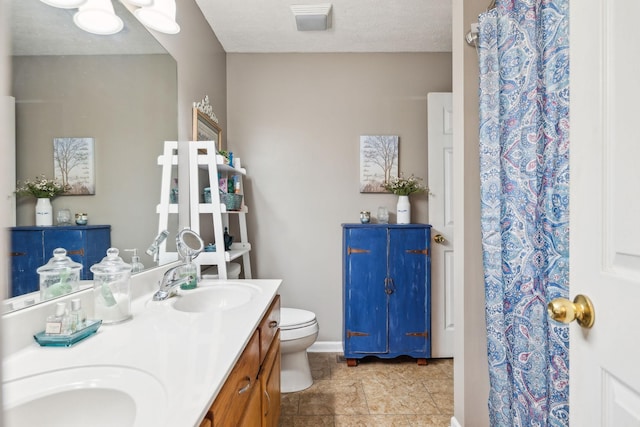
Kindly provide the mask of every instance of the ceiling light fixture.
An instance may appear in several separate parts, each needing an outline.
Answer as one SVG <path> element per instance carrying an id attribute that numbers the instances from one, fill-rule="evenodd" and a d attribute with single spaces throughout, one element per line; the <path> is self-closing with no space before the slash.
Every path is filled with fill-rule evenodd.
<path id="1" fill-rule="evenodd" d="M 110 35 L 121 31 L 124 25 L 122 19 L 115 14 L 111 0 L 87 0 L 73 16 L 73 20 L 76 25 L 83 30 L 98 35 Z"/>
<path id="2" fill-rule="evenodd" d="M 68 9 L 79 8 L 73 18 L 74 23 L 83 30 L 97 35 L 110 35 L 121 31 L 124 25 L 122 19 L 117 16 L 114 11 L 112 0 L 40 0 L 41 2 L 54 7 Z M 175 0 L 119 0 L 122 2 L 139 7 L 132 12 L 143 25 L 156 31 L 168 34 L 176 34 L 181 30 L 176 21 L 176 5 Z"/>
<path id="3" fill-rule="evenodd" d="M 143 7 L 135 10 L 134 14 L 138 19 L 142 23 L 146 26 L 157 31 L 168 34 L 175 34 L 180 31 L 180 27 L 176 21 L 176 7 L 175 0 L 154 0 L 153 5 L 147 7 Z"/>
<path id="4" fill-rule="evenodd" d="M 327 4 L 309 5 L 294 5 L 290 6 L 295 18 L 297 30 L 300 31 L 324 31 L 331 27 L 331 15 L 332 3 L 325 3 Z"/>

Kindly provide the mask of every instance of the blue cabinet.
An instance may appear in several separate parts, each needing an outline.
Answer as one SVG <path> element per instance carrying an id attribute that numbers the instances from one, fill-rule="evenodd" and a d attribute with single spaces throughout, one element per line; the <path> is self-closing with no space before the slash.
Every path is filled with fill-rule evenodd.
<path id="1" fill-rule="evenodd" d="M 421 365 L 431 356 L 430 281 L 430 226 L 422 224 L 394 225 L 389 224 L 343 224 L 343 258 L 344 354 L 349 366 L 355 366 L 358 359 L 371 355 L 383 358 L 392 358 L 403 355 L 415 357 Z"/>
<path id="2" fill-rule="evenodd" d="M 39 290 L 39 279 L 36 269 L 49 261 L 53 254 L 53 250 L 60 247 L 66 249 L 69 257 L 76 262 L 82 264 L 81 280 L 91 280 L 93 276 L 89 269 L 92 265 L 99 262 L 106 254 L 107 249 L 111 246 L 109 225 L 92 225 L 90 226 L 66 226 L 46 227 L 30 226 L 14 227 L 10 228 L 11 242 L 11 263 L 12 271 L 11 296 L 16 296 Z"/>

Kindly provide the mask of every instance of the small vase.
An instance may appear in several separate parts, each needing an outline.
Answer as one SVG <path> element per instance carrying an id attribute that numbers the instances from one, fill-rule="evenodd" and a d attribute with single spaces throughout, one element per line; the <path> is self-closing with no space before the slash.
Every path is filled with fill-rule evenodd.
<path id="1" fill-rule="evenodd" d="M 50 199 L 48 198 L 38 198 L 35 208 L 35 220 L 36 226 L 53 226 L 53 211 Z"/>
<path id="2" fill-rule="evenodd" d="M 410 224 L 410 214 L 411 208 L 409 198 L 409 196 L 398 195 L 397 212 L 397 224 Z"/>

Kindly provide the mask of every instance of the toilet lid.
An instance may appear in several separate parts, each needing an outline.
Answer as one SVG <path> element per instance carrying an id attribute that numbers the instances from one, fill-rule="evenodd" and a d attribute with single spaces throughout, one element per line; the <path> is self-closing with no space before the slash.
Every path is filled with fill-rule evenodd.
<path id="1" fill-rule="evenodd" d="M 284 330 L 291 329 L 295 329 L 305 327 L 315 323 L 316 321 L 315 313 L 306 310 L 291 308 L 281 308 L 280 315 L 280 328 Z"/>

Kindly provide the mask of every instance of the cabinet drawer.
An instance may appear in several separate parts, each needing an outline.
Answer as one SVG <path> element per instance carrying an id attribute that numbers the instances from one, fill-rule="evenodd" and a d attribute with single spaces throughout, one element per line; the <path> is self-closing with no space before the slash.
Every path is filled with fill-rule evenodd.
<path id="1" fill-rule="evenodd" d="M 213 419 L 213 424 L 215 427 L 224 426 L 236 426 L 238 420 L 242 418 L 243 413 L 255 387 L 260 388 L 259 382 L 257 378 L 260 366 L 259 355 L 259 336 L 256 331 L 253 335 L 222 388 L 219 394 L 212 405 Z"/>
<path id="2" fill-rule="evenodd" d="M 280 296 L 277 294 L 268 311 L 262 320 L 258 328 L 260 336 L 260 363 L 264 362 L 265 357 L 277 332 L 279 329 L 278 327 L 280 323 Z"/>

